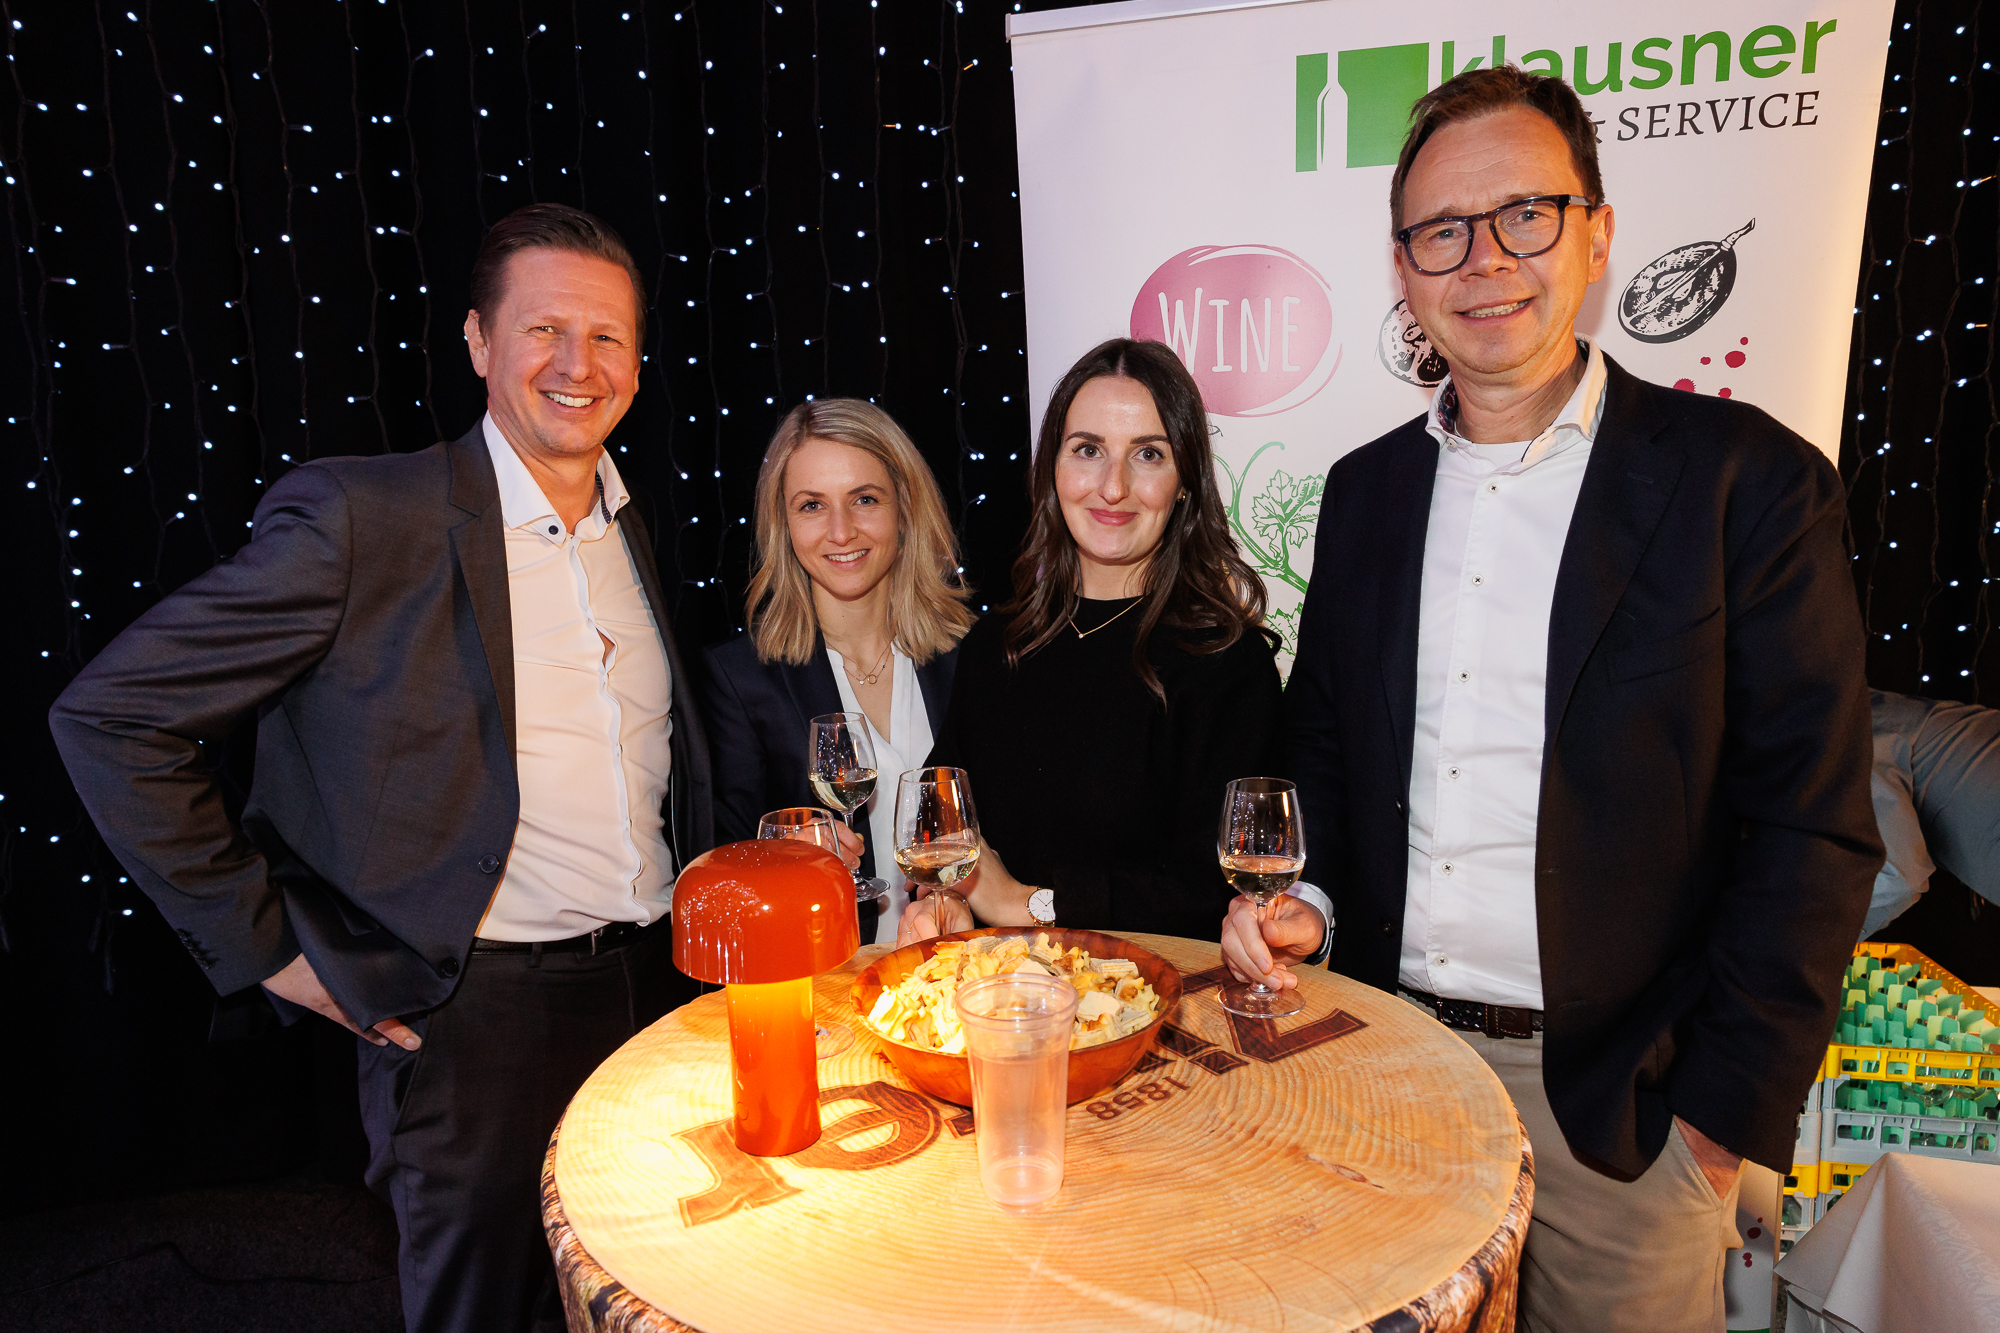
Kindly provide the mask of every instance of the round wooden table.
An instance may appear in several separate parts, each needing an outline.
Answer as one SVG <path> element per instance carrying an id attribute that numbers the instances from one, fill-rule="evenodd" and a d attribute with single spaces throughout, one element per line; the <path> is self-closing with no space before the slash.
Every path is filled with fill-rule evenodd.
<path id="1" fill-rule="evenodd" d="M 1186 973 L 1186 995 L 1155 1048 L 1115 1090 L 1069 1110 L 1065 1181 L 1057 1199 L 1030 1213 L 1007 1213 L 985 1198 L 978 1179 L 970 1112 L 909 1090 L 851 1009 L 851 976 L 884 949 L 872 946 L 815 985 L 819 1020 L 831 1035 L 820 1063 L 824 1136 L 792 1158 L 753 1158 L 733 1148 L 726 1010 L 717 993 L 664 1017 L 613 1055 L 578 1092 L 550 1146 L 542 1181 L 544 1216 L 571 1330 L 660 1330 L 741 1333 L 1015 1330 L 1504 1330 L 1513 1328 L 1516 1276 L 1533 1194 L 1532 1155 L 1510 1100 L 1489 1068 L 1448 1030 L 1405 1001 L 1317 968 L 1300 969 L 1304 1014 L 1275 1022 L 1231 1018 L 1214 994 L 1225 977 L 1215 943 L 1133 934 Z"/>

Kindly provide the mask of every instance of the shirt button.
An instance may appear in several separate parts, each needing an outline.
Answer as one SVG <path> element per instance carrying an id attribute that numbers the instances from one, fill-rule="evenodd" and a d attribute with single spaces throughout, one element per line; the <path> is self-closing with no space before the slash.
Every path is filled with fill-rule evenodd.
<path id="1" fill-rule="evenodd" d="M 439 961 L 436 967 L 437 974 L 444 979 L 454 978 L 459 972 L 459 963 L 457 959 L 452 957 L 448 957 Z"/>
<path id="2" fill-rule="evenodd" d="M 1483 586 L 1483 576 L 1473 575 L 1470 581 L 1472 586 L 1476 587 Z"/>
<path id="3" fill-rule="evenodd" d="M 1439 868 L 1441 874 L 1448 876 L 1452 874 L 1454 870 L 1454 865 L 1449 862 L 1442 862 Z"/>
<path id="4" fill-rule="evenodd" d="M 1497 493 L 1499 487 L 1497 483 L 1489 482 L 1486 487 L 1486 490 L 1490 493 Z"/>
<path id="5" fill-rule="evenodd" d="M 478 868 L 482 873 L 491 874 L 497 871 L 501 861 L 496 855 L 488 854 L 480 859 L 477 864 Z"/>
<path id="6" fill-rule="evenodd" d="M 1465 683 L 1469 682 L 1470 676 L 1469 672 L 1462 670 L 1455 674 L 1457 679 L 1460 683 Z"/>
<path id="7" fill-rule="evenodd" d="M 1435 965 L 1439 967 L 1446 967 L 1450 964 L 1447 956 L 1439 955 L 1434 960 Z"/>
<path id="8" fill-rule="evenodd" d="M 1457 766 L 1451 766 L 1447 768 L 1447 774 L 1448 778 L 1455 780 L 1460 777 L 1461 769 Z"/>
<path id="9" fill-rule="evenodd" d="M 556 525 L 551 525 L 548 529 L 549 535 L 557 535 L 561 529 Z"/>

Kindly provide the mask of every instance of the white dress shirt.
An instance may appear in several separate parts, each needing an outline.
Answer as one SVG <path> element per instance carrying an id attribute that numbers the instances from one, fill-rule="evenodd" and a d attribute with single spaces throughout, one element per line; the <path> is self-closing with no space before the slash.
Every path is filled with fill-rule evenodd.
<path id="1" fill-rule="evenodd" d="M 608 519 L 630 499 L 608 454 L 598 460 L 601 500 L 567 533 L 540 487 L 488 415 L 482 423 L 501 498 L 513 637 L 519 823 L 503 875 L 476 934 L 498 941 L 552 940 L 586 933 L 608 922 L 650 923 L 670 912 L 673 868 L 663 834 L 663 806 L 669 778 L 671 683 L 660 632 L 620 529 Z"/>
<path id="2" fill-rule="evenodd" d="M 923 764 L 933 746 L 934 738 L 913 660 L 894 647 L 891 701 L 889 711 L 890 735 L 884 736 L 870 722 L 867 728 L 879 770 L 875 791 L 864 808 L 867 818 L 865 833 L 874 854 L 874 873 L 890 886 L 881 901 L 886 905 L 873 938 L 862 943 L 895 943 L 902 912 L 910 899 L 906 880 L 895 860 L 895 805 L 900 774 Z M 829 646 L 824 650 L 838 685 L 843 711 L 863 713 L 840 654 Z"/>
<path id="3" fill-rule="evenodd" d="M 1444 997 L 1537 1009 L 1543 1008 L 1535 891 L 1536 836 L 1545 727 L 1548 630 L 1557 572 L 1595 434 L 1601 422 L 1606 376 L 1602 351 L 1580 339 L 1589 352 L 1585 375 L 1555 421 L 1531 441 L 1478 446 L 1451 433 L 1440 419 L 1449 381 L 1433 399 L 1427 428 L 1441 446 L 1423 560 L 1409 818 L 1408 880 L 1400 964 L 1401 984 Z"/>

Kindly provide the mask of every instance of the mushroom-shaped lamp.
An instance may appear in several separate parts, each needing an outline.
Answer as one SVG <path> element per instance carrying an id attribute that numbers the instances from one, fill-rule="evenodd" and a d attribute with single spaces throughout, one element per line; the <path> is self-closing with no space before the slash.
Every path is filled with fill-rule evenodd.
<path id="1" fill-rule="evenodd" d="M 739 1149 L 751 1155 L 778 1156 L 796 1152 L 817 1141 L 820 1131 L 812 978 L 846 962 L 859 946 L 853 881 L 840 860 L 822 848 L 799 840 L 771 839 L 724 844 L 690 861 L 676 881 L 673 904 L 675 964 L 689 976 L 727 987 L 734 1099 L 734 1138 Z"/>

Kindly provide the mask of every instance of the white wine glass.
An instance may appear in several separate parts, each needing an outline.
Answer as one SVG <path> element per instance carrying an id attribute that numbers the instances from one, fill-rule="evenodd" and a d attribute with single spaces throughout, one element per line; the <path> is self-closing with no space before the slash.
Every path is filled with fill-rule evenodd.
<path id="1" fill-rule="evenodd" d="M 1218 834 L 1218 853 L 1222 872 L 1232 889 L 1253 901 L 1261 922 L 1273 903 L 1300 878 L 1306 857 L 1303 823 L 1295 784 L 1278 778 L 1248 777 L 1226 783 Z M 1221 1004 L 1230 1013 L 1253 1018 L 1276 1018 L 1298 1014 L 1303 1008 L 1296 997 L 1258 982 L 1226 984 L 1220 991 Z"/>
<path id="2" fill-rule="evenodd" d="M 963 768 L 929 767 L 906 771 L 900 776 L 896 800 L 896 862 L 908 880 L 938 893 L 950 892 L 977 868 L 981 853 L 980 834 L 968 776 Z"/>
<path id="3" fill-rule="evenodd" d="M 817 807 L 788 807 L 765 813 L 760 819 L 757 839 L 789 839 L 809 842 L 839 856 L 839 844 L 831 812 Z"/>
<path id="4" fill-rule="evenodd" d="M 810 719 L 806 770 L 813 790 L 831 809 L 840 812 L 852 831 L 855 812 L 866 805 L 877 786 L 877 766 L 864 713 L 828 713 Z M 858 902 L 882 898 L 889 886 L 880 877 L 863 877 L 857 868 L 853 875 Z"/>
<path id="5" fill-rule="evenodd" d="M 839 857 L 840 850 L 832 813 L 819 807 L 788 807 L 768 812 L 760 817 L 757 839 L 788 839 L 809 842 Z M 840 1024 L 831 1025 L 815 1015 L 815 1041 L 817 1058 L 822 1060 L 847 1050 L 854 1042 L 852 1032 Z"/>

